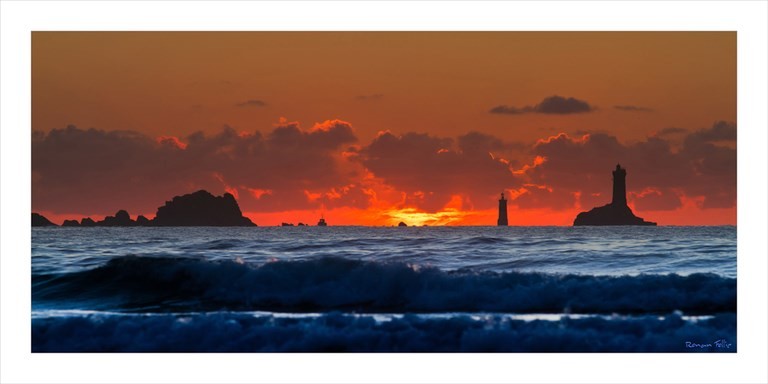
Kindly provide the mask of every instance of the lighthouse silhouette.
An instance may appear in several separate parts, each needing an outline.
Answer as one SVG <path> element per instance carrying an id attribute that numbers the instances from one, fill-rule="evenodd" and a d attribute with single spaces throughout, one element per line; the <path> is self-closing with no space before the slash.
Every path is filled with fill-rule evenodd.
<path id="1" fill-rule="evenodd" d="M 499 211 L 497 223 L 497 226 L 508 226 L 507 207 L 507 201 L 504 196 L 504 194 L 502 191 L 501 196 L 501 197 L 499 201 Z"/>
<path id="2" fill-rule="evenodd" d="M 618 206 L 627 206 L 626 193 L 626 170 L 621 167 L 620 164 L 616 164 L 616 169 L 612 172 L 613 178 L 613 193 L 612 200 L 611 204 Z"/>
<path id="3" fill-rule="evenodd" d="M 618 164 L 612 173 L 613 177 L 613 195 L 610 203 L 600 207 L 596 207 L 586 212 L 582 212 L 578 214 L 574 221 L 574 226 L 603 226 L 626 225 L 635 225 L 656 226 L 656 222 L 648 222 L 635 215 L 627 204 L 626 189 L 626 181 L 627 171 Z"/>

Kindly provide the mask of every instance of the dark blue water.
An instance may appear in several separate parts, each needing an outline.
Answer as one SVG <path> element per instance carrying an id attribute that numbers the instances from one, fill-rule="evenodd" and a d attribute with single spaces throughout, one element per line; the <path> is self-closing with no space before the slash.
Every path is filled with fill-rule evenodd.
<path id="1" fill-rule="evenodd" d="M 198 228 L 32 228 L 32 343 L 34 351 L 628 351 L 735 351 L 736 275 L 736 227 L 448 227 L 394 228 L 346 227 Z"/>

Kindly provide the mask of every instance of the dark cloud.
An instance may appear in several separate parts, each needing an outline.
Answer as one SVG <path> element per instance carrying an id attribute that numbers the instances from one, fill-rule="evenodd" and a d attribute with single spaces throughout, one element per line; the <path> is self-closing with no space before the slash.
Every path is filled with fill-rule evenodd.
<path id="1" fill-rule="evenodd" d="M 630 199 L 633 201 L 636 208 L 641 211 L 668 211 L 677 209 L 683 206 L 679 195 L 673 190 L 668 188 L 663 190 L 649 190 L 631 194 Z"/>
<path id="2" fill-rule="evenodd" d="M 686 142 L 691 143 L 707 142 L 707 143 L 723 141 L 727 142 L 728 141 L 735 142 L 737 138 L 737 132 L 735 123 L 731 123 L 723 121 L 718 121 L 709 129 L 698 131 L 690 135 L 686 140 Z"/>
<path id="3" fill-rule="evenodd" d="M 411 132 L 399 136 L 385 131 L 366 145 L 358 145 L 353 127 L 347 122 L 331 119 L 305 130 L 296 123 L 283 121 L 268 132 L 243 133 L 226 126 L 217 134 L 194 133 L 184 138 L 170 136 L 150 137 L 136 132 L 83 129 L 72 127 L 32 133 L 32 202 L 36 210 L 65 213 L 110 214 L 121 208 L 133 213 L 151 213 L 169 197 L 203 188 L 219 195 L 226 190 L 236 195 L 244 211 L 273 212 L 289 210 L 346 207 L 366 208 L 375 200 L 373 184 L 383 183 L 390 203 L 402 193 L 401 203 L 429 211 L 439 211 L 459 196 L 463 209 L 492 209 L 500 190 L 510 191 L 511 204 L 524 208 L 568 209 L 578 205 L 585 209 L 608 203 L 611 198 L 611 171 L 617 162 L 628 170 L 627 185 L 630 201 L 640 210 L 669 210 L 679 208 L 687 197 L 705 208 L 730 208 L 736 203 L 736 124 L 719 121 L 707 129 L 691 132 L 669 129 L 636 143 L 623 143 L 608 133 L 592 133 L 577 137 L 562 134 L 538 141 L 532 148 L 475 131 L 453 138 Z M 525 164 L 516 163 L 522 154 L 532 156 Z M 673 144 L 665 135 L 683 136 Z"/>
<path id="4" fill-rule="evenodd" d="M 566 98 L 555 95 L 544 99 L 542 102 L 535 107 L 536 112 L 547 114 L 569 114 L 590 112 L 594 110 L 594 107 L 590 106 L 587 102 L 570 97 Z"/>
<path id="5" fill-rule="evenodd" d="M 529 106 L 528 107 L 520 108 L 504 105 L 500 105 L 491 109 L 489 112 L 495 114 L 521 114 L 525 113 L 534 112 L 534 108 Z"/>
<path id="6" fill-rule="evenodd" d="M 655 135 L 658 136 L 662 136 L 662 137 L 681 134 L 684 134 L 688 132 L 688 130 L 681 128 L 673 127 L 669 127 L 661 130 Z"/>
<path id="7" fill-rule="evenodd" d="M 47 133 L 34 133 L 32 142 L 33 204 L 36 209 L 60 212 L 109 213 L 121 208 L 144 213 L 152 212 L 169 197 L 203 188 L 218 194 L 226 189 L 236 191 L 243 210 L 272 211 L 320 207 L 324 200 L 308 200 L 305 190 L 316 191 L 341 196 L 355 192 L 347 187 L 355 181 L 338 167 L 339 149 L 357 140 L 351 126 L 346 122 L 335 120 L 318 124 L 308 130 L 301 129 L 296 123 L 284 123 L 265 136 L 258 132 L 242 134 L 227 126 L 217 134 L 209 136 L 198 131 L 183 140 L 173 137 L 151 138 L 135 132 L 114 132 L 93 129 L 82 130 L 72 126 Z"/>
<path id="8" fill-rule="evenodd" d="M 521 193 L 513 198 L 511 204 L 523 209 L 529 209 L 548 208 L 556 210 L 568 209 L 573 208 L 576 202 L 576 193 L 563 188 L 554 188 L 529 184 L 524 186 L 517 192 Z"/>
<path id="9" fill-rule="evenodd" d="M 267 106 L 266 102 L 256 99 L 252 99 L 237 103 L 236 102 L 235 106 L 240 107 L 263 107 Z"/>
<path id="10" fill-rule="evenodd" d="M 616 105 L 612 108 L 622 111 L 633 112 L 651 112 L 654 110 L 653 109 L 646 107 L 630 105 Z"/>
<path id="11" fill-rule="evenodd" d="M 610 201 L 611 191 L 611 171 L 617 162 L 627 169 L 627 188 L 631 198 L 637 198 L 638 209 L 659 210 L 672 209 L 680 206 L 679 195 L 703 199 L 702 208 L 726 208 L 736 206 L 736 149 L 714 143 L 735 137 L 735 124 L 718 122 L 710 128 L 687 134 L 681 148 L 674 152 L 669 142 L 657 136 L 648 138 L 644 141 L 628 145 L 620 143 L 615 137 L 607 134 L 593 134 L 575 138 L 562 134 L 539 142 L 534 148 L 533 154 L 546 158 L 541 165 L 531 168 L 526 174 L 533 183 L 580 193 L 582 208 L 592 208 L 582 200 L 598 196 L 606 203 Z"/>
<path id="12" fill-rule="evenodd" d="M 517 149 L 521 150 L 525 148 L 525 145 L 521 143 L 514 143 L 506 142 L 494 136 L 472 131 L 457 138 L 457 142 L 458 148 L 462 153 L 476 155 L 476 154 L 485 155 L 490 152 L 505 153 L 511 150 Z"/>
<path id="13" fill-rule="evenodd" d="M 382 94 L 372 94 L 370 95 L 359 95 L 355 97 L 356 100 L 363 101 L 371 101 L 380 100 L 385 96 Z"/>
<path id="14" fill-rule="evenodd" d="M 468 197 L 476 209 L 490 208 L 495 202 L 494 197 L 503 190 L 516 187 L 518 183 L 512 173 L 509 162 L 502 157 L 504 153 L 519 148 L 514 144 L 508 144 L 494 137 L 474 132 L 460 137 L 457 140 L 417 133 L 409 133 L 399 136 L 386 132 L 381 134 L 354 157 L 376 176 L 380 178 L 387 184 L 416 198 L 408 201 L 425 210 L 434 211 L 442 209 L 454 194 Z"/>
<path id="15" fill-rule="evenodd" d="M 565 98 L 557 95 L 553 95 L 544 99 L 538 104 L 534 106 L 516 107 L 504 105 L 500 105 L 493 108 L 488 112 L 496 114 L 516 114 L 531 113 L 554 114 L 571 114 L 592 112 L 596 109 L 585 101 L 580 100 L 572 97 Z"/>

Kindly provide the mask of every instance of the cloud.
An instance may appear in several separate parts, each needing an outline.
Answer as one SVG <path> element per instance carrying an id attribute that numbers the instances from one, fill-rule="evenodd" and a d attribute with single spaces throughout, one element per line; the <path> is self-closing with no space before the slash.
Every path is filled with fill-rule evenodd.
<path id="1" fill-rule="evenodd" d="M 668 188 L 663 190 L 653 189 L 647 189 L 640 192 L 632 193 L 630 199 L 633 200 L 636 208 L 641 211 L 668 211 L 677 209 L 682 207 L 682 202 L 679 195 L 672 189 Z"/>
<path id="2" fill-rule="evenodd" d="M 547 208 L 555 210 L 561 210 L 573 208 L 576 202 L 576 193 L 563 188 L 554 189 L 550 187 L 535 185 L 531 184 L 527 184 L 514 192 L 514 197 L 510 203 L 522 209 L 530 209 Z"/>
<path id="3" fill-rule="evenodd" d="M 204 188 L 217 194 L 229 191 L 236 195 L 243 211 L 261 213 L 316 209 L 352 208 L 357 209 L 413 209 L 434 213 L 450 207 L 461 211 L 494 209 L 499 192 L 507 190 L 511 205 L 524 209 L 589 209 L 611 201 L 611 171 L 617 162 L 627 169 L 628 200 L 640 211 L 675 210 L 688 201 L 702 208 L 734 208 L 736 200 L 736 124 L 716 121 L 711 127 L 693 132 L 670 128 L 636 143 L 625 143 L 609 133 L 590 133 L 579 136 L 553 135 L 530 145 L 505 141 L 492 135 L 473 131 L 455 138 L 412 132 L 399 135 L 386 130 L 366 144 L 358 143 L 353 125 L 341 120 L 328 120 L 303 129 L 297 122 L 282 121 L 267 131 L 241 132 L 229 126 L 214 134 L 199 132 L 183 137 L 168 136 L 150 137 L 136 132 L 81 129 L 74 127 L 32 133 L 32 200 L 35 210 L 57 213 L 111 214 L 122 208 L 134 214 L 153 214 L 158 206 L 173 196 Z"/>
<path id="4" fill-rule="evenodd" d="M 723 121 L 717 121 L 710 129 L 701 130 L 690 135 L 687 140 L 688 144 L 698 145 L 698 143 L 709 143 L 723 141 L 735 142 L 737 137 L 737 132 L 735 123 L 731 123 Z"/>
<path id="5" fill-rule="evenodd" d="M 251 99 L 241 102 L 235 104 L 235 106 L 240 107 L 263 107 L 267 106 L 267 103 L 261 100 L 255 99 Z"/>
<path id="6" fill-rule="evenodd" d="M 357 180 L 339 167 L 340 149 L 357 141 L 351 125 L 339 120 L 329 120 L 304 131 L 297 123 L 283 123 L 265 135 L 259 132 L 241 133 L 228 126 L 212 136 L 197 132 L 183 139 L 166 136 L 155 139 L 136 132 L 120 132 L 91 129 L 85 130 L 70 126 L 65 129 L 55 129 L 46 134 L 38 132 L 33 135 L 32 150 L 32 170 L 35 177 L 32 190 L 33 206 L 37 209 L 58 212 L 110 213 L 118 209 L 127 209 L 132 213 L 154 213 L 155 209 L 170 197 L 203 188 L 215 193 L 237 190 L 242 210 L 269 211 L 317 208 L 325 201 L 310 201 L 303 190 L 334 192 L 340 197 L 357 192 L 348 186 Z M 355 198 L 357 206 L 363 206 L 358 194 Z M 270 191 L 255 195 L 252 191 Z"/>
<path id="7" fill-rule="evenodd" d="M 663 136 L 661 137 L 676 135 L 680 134 L 684 134 L 688 132 L 688 130 L 682 128 L 672 127 L 668 127 L 663 129 L 656 133 L 656 136 Z"/>
<path id="8" fill-rule="evenodd" d="M 544 99 L 542 102 L 535 107 L 536 112 L 547 114 L 566 114 L 592 112 L 595 109 L 586 102 L 571 97 L 566 98 L 555 95 Z"/>
<path id="9" fill-rule="evenodd" d="M 616 105 L 612 108 L 622 111 L 633 112 L 651 112 L 654 110 L 653 109 L 646 107 L 630 105 Z"/>
<path id="10" fill-rule="evenodd" d="M 502 190 L 516 187 L 518 183 L 511 171 L 511 164 L 504 154 L 518 149 L 519 145 L 506 143 L 495 137 L 475 132 L 453 139 L 412 132 L 401 135 L 396 135 L 389 132 L 382 132 L 368 145 L 362 148 L 354 158 L 385 183 L 406 194 L 406 203 L 434 212 L 444 207 L 454 195 L 466 196 L 476 209 L 491 208 L 495 202 L 495 198 Z"/>
<path id="11" fill-rule="evenodd" d="M 566 98 L 557 95 L 553 95 L 544 99 L 538 104 L 534 106 L 526 106 L 521 108 L 504 105 L 500 105 L 493 108 L 488 112 L 496 114 L 519 114 L 530 113 L 553 114 L 571 114 L 592 112 L 596 109 L 585 101 L 570 97 Z"/>
<path id="12" fill-rule="evenodd" d="M 533 154 L 546 160 L 541 164 L 525 171 L 530 183 L 578 193 L 582 199 L 591 199 L 588 203 L 581 201 L 581 208 L 588 209 L 592 207 L 592 196 L 600 196 L 605 203 L 610 202 L 611 190 L 611 171 L 617 162 L 627 169 L 627 188 L 630 195 L 630 202 L 635 199 L 639 209 L 658 210 L 673 209 L 680 206 L 680 195 L 700 199 L 702 208 L 729 208 L 736 205 L 736 148 L 720 145 L 721 141 L 735 139 L 735 123 L 716 122 L 712 127 L 690 133 L 685 138 L 681 147 L 674 152 L 669 142 L 659 136 L 652 136 L 643 141 L 631 144 L 620 143 L 616 137 L 602 133 L 573 137 L 563 134 L 539 141 L 534 147 Z"/>
<path id="13" fill-rule="evenodd" d="M 364 95 L 359 95 L 355 97 L 356 100 L 363 101 L 372 101 L 381 100 L 384 96 L 383 94 L 377 93 L 378 94 Z"/>
<path id="14" fill-rule="evenodd" d="M 495 114 L 521 114 L 525 113 L 534 112 L 534 108 L 529 106 L 528 107 L 520 108 L 504 105 L 500 105 L 491 109 L 489 112 Z"/>

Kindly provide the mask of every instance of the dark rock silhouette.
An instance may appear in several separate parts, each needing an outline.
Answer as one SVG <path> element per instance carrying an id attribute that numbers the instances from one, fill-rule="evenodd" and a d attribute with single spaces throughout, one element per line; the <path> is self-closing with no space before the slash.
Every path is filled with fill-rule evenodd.
<path id="1" fill-rule="evenodd" d="M 282 222 L 281 225 L 282 226 L 284 227 L 288 226 L 292 226 L 290 227 L 295 226 L 291 223 Z"/>
<path id="2" fill-rule="evenodd" d="M 37 213 L 33 212 L 31 216 L 31 224 L 33 227 L 48 226 L 57 226 L 57 225 L 53 223 L 43 216 Z"/>
<path id="3" fill-rule="evenodd" d="M 64 220 L 64 221 L 62 224 L 63 227 L 79 227 L 80 225 L 80 223 L 76 220 Z"/>
<path id="4" fill-rule="evenodd" d="M 256 226 L 251 220 L 243 216 L 238 204 L 232 194 L 226 193 L 222 196 L 215 196 L 203 189 L 193 193 L 174 197 L 171 201 L 167 201 L 164 206 L 158 208 L 155 218 L 150 223 L 154 226 Z"/>
<path id="5" fill-rule="evenodd" d="M 139 215 L 136 220 L 136 225 L 141 226 L 147 226 L 151 224 L 150 220 L 148 220 L 145 216 L 141 215 Z"/>
<path id="6" fill-rule="evenodd" d="M 222 196 L 215 196 L 204 190 L 200 190 L 191 194 L 176 196 L 170 201 L 166 201 L 165 205 L 158 208 L 155 218 L 151 220 L 140 214 L 135 221 L 131 219 L 129 213 L 125 210 L 120 210 L 113 216 L 108 216 L 97 222 L 89 218 L 83 218 L 79 225 L 83 227 L 104 226 L 118 226 L 122 227 L 129 226 L 256 226 L 251 220 L 243 216 L 235 199 L 231 194 L 226 193 Z M 65 220 L 66 226 L 78 226 L 77 222 L 73 220 Z M 35 214 L 33 214 L 33 227 L 35 222 Z"/>
<path id="7" fill-rule="evenodd" d="M 636 225 L 653 226 L 658 225 L 654 222 L 648 222 L 634 215 L 628 206 L 626 200 L 626 171 L 618 163 L 613 173 L 613 193 L 612 202 L 604 206 L 594 208 L 587 212 L 582 212 L 578 214 L 574 221 L 574 226 L 595 226 L 618 225 Z"/>
<path id="8" fill-rule="evenodd" d="M 405 227 L 409 226 L 407 224 L 403 222 L 399 222 L 398 227 Z"/>
<path id="9" fill-rule="evenodd" d="M 103 220 L 96 223 L 99 226 L 135 226 L 136 222 L 130 219 L 130 216 L 127 211 L 123 210 L 119 210 L 114 216 L 108 216 Z"/>
<path id="10" fill-rule="evenodd" d="M 299 226 L 306 226 L 308 225 L 302 222 L 300 222 L 296 225 Z"/>

